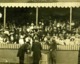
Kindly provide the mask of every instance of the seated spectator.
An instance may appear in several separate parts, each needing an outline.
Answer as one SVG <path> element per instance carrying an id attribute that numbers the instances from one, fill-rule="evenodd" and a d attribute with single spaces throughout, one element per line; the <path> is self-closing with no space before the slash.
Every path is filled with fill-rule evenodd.
<path id="1" fill-rule="evenodd" d="M 26 43 L 28 41 L 30 41 L 31 48 L 32 46 L 33 41 L 30 35 L 29 35 L 26 37 L 25 38 Z"/>
<path id="2" fill-rule="evenodd" d="M 24 36 L 25 35 L 21 34 L 19 40 L 19 44 L 24 44 Z"/>

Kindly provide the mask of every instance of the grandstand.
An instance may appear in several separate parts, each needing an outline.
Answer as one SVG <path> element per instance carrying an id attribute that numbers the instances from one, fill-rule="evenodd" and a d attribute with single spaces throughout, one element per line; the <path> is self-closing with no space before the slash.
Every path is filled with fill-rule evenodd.
<path id="1" fill-rule="evenodd" d="M 16 56 L 17 50 L 21 45 L 25 43 L 25 41 L 24 40 L 29 38 L 31 41 L 29 42 L 32 42 L 32 39 L 35 39 L 38 34 L 38 36 L 39 38 L 43 48 L 43 50 L 42 52 L 44 57 L 45 55 L 46 59 L 40 61 L 42 62 L 39 63 L 44 64 L 44 61 L 47 64 L 48 62 L 48 50 L 49 46 L 46 43 L 46 42 L 51 40 L 51 38 L 55 38 L 55 39 L 57 43 L 57 64 L 77 64 L 78 62 L 78 54 L 80 43 L 80 17 L 79 19 L 80 15 L 79 13 L 80 9 L 79 6 L 76 5 L 77 6 L 67 6 L 68 4 L 67 2 L 66 5 L 67 3 L 66 7 L 63 3 L 62 7 L 60 4 L 60 6 L 56 4 L 52 5 L 51 8 L 48 8 L 48 6 L 44 6 L 44 4 L 42 8 L 40 7 L 35 7 L 34 4 L 31 8 L 30 6 L 26 4 L 26 6 L 24 3 L 24 6 L 20 4 L 20 6 L 19 4 L 15 6 L 11 4 L 8 4 L 13 7 L 9 7 L 7 4 L 3 3 L 4 4 L 0 4 L 1 5 L 0 10 L 0 29 L 1 27 L 0 34 L 0 57 L 1 63 L 8 63 L 6 64 L 13 63 L 18 63 L 18 60 Z M 31 58 L 27 58 L 29 59 L 25 60 L 25 63 L 29 63 L 29 62 Z M 67 59 L 71 59 L 69 60 L 65 60 Z M 79 3 L 77 4 L 79 5 Z M 47 3 L 46 5 L 48 5 Z M 19 8 L 17 7 L 19 6 Z M 20 42 L 21 40 L 21 44 Z M 66 59 L 64 59 L 65 57 Z"/>

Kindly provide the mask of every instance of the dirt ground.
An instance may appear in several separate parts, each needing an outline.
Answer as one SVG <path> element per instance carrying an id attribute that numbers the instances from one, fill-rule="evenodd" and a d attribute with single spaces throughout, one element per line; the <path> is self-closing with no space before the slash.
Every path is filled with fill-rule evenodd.
<path id="1" fill-rule="evenodd" d="M 57 51 L 57 54 L 56 59 L 57 63 L 55 64 L 78 64 L 78 51 Z M 17 54 L 17 50 L 4 49 L 0 49 L 0 62 L 4 62 L 5 63 L 0 63 L 1 64 L 10 64 L 8 63 L 13 64 L 17 64 L 18 62 L 18 57 L 16 56 Z M 45 64 L 43 63 L 48 64 L 48 52 L 47 54 L 43 52 L 44 54 L 43 55 L 43 59 L 41 63 L 41 64 Z M 31 59 L 32 58 L 27 58 L 27 55 L 25 55 L 25 63 L 29 64 L 31 64 L 29 62 L 33 61 L 29 59 Z M 28 63 L 27 63 L 27 62 L 28 62 Z"/>

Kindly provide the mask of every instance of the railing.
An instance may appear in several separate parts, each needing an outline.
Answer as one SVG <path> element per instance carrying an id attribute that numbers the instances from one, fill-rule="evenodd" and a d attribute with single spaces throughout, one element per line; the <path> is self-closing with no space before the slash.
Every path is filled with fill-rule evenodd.
<path id="1" fill-rule="evenodd" d="M 79 45 L 58 45 L 57 48 L 57 50 L 79 50 L 80 45 L 79 47 Z"/>
<path id="2" fill-rule="evenodd" d="M 80 45 L 57 45 L 57 50 L 79 50 Z M 0 44 L 0 49 L 17 49 L 22 45 L 19 44 Z M 49 48 L 49 46 L 45 44 L 42 44 L 43 51 L 44 50 L 48 50 Z"/>
<path id="3" fill-rule="evenodd" d="M 22 45 L 19 44 L 0 44 L 0 49 L 17 49 Z"/>

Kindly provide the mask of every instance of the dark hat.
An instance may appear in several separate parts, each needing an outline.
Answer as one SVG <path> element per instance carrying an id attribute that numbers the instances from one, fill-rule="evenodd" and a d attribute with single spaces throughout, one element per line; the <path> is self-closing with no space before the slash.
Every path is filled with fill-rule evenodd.
<path id="1" fill-rule="evenodd" d="M 37 36 L 34 40 L 35 42 L 39 42 L 39 38 Z"/>
<path id="2" fill-rule="evenodd" d="M 37 38 L 36 36 L 35 40 L 39 40 L 38 36 Z"/>

